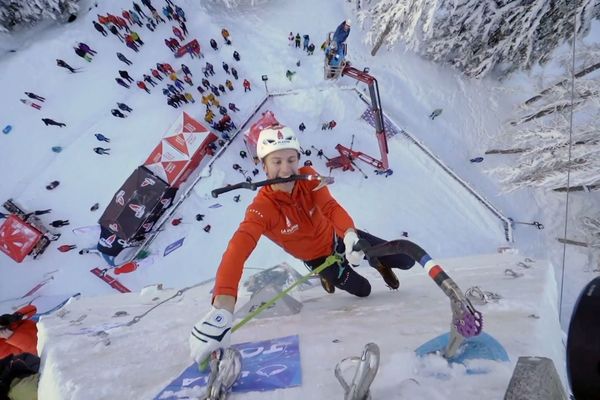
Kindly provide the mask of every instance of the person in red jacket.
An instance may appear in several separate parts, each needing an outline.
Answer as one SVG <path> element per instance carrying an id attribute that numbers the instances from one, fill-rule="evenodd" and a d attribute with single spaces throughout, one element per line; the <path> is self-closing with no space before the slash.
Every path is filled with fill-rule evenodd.
<path id="1" fill-rule="evenodd" d="M 179 40 L 183 42 L 184 41 L 184 37 L 180 29 L 174 26 L 173 25 L 172 30 L 174 34 Z"/>
<path id="2" fill-rule="evenodd" d="M 364 257 L 364 251 L 355 248 L 360 236 L 372 246 L 385 241 L 356 229 L 353 220 L 343 207 L 333 198 L 327 187 L 320 184 L 318 180 L 298 180 L 290 182 L 263 186 L 247 209 L 244 218 L 228 244 L 217 271 L 211 309 L 193 328 L 189 338 L 191 356 L 197 362 L 203 362 L 214 350 L 229 346 L 230 336 L 239 283 L 244 265 L 263 234 L 289 254 L 303 261 L 312 270 L 323 264 L 328 257 L 335 254 L 343 257 L 320 273 L 322 284 L 327 292 L 332 293 L 338 288 L 359 297 L 365 297 L 370 294 L 371 288 L 369 281 L 357 273 L 350 265 L 359 265 Z M 262 162 L 263 169 L 268 179 L 289 177 L 293 175 L 319 175 L 311 166 L 300 167 L 301 148 L 296 135 L 290 127 L 275 125 L 261 130 L 257 144 L 257 156 Z M 414 265 L 414 260 L 404 254 L 385 260 L 381 258 L 377 268 L 389 286 L 396 289 L 400 284 L 390 267 L 408 269 Z"/>
<path id="3" fill-rule="evenodd" d="M 123 19 L 124 17 L 130 24 L 132 23 L 131 18 L 131 16 L 129 12 L 130 11 L 124 10 L 122 12 Z"/>
<path id="4" fill-rule="evenodd" d="M 149 89 L 147 87 L 143 81 L 139 81 L 136 83 L 139 88 L 144 90 L 148 93 L 150 94 L 151 93 Z"/>
<path id="5" fill-rule="evenodd" d="M 168 63 L 163 63 L 162 66 L 166 72 L 166 75 L 170 74 L 175 72 L 172 66 Z"/>
<path id="6" fill-rule="evenodd" d="M 249 90 L 251 91 L 251 87 L 250 82 L 246 79 L 244 79 L 243 84 L 244 90 L 245 92 Z"/>
<path id="7" fill-rule="evenodd" d="M 37 354 L 37 330 L 36 323 L 30 319 L 38 311 L 34 305 L 28 305 L 21 308 L 12 314 L 5 314 L 0 316 L 0 359 L 10 355 L 17 355 L 23 353 Z"/>

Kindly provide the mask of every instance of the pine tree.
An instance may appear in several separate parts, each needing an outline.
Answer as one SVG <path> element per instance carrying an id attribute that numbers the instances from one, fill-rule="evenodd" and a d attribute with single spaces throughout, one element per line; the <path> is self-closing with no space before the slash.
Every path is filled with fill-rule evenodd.
<path id="1" fill-rule="evenodd" d="M 48 19 L 57 20 L 64 19 L 69 16 L 76 13 L 79 9 L 78 0 L 0 0 L 0 32 L 7 32 L 22 24 L 32 24 L 39 21 Z"/>
<path id="2" fill-rule="evenodd" d="M 241 6 L 250 6 L 252 7 L 261 5 L 270 1 L 268 0 L 209 0 L 209 2 L 219 5 L 222 5 L 229 9 L 234 8 Z"/>
<path id="3" fill-rule="evenodd" d="M 565 68 L 564 80 L 542 91 L 543 95 L 536 96 L 526 101 L 517 112 L 521 115 L 506 126 L 506 131 L 498 140 L 503 146 L 523 150 L 506 165 L 490 171 L 500 179 L 508 192 L 526 187 L 535 187 L 551 190 L 561 191 L 566 190 L 568 170 L 570 187 L 600 187 L 600 128 L 597 123 L 600 113 L 600 80 L 593 74 L 582 76 L 573 80 L 570 55 L 561 61 Z M 586 70 L 586 66 L 599 64 L 600 54 L 595 45 L 586 47 L 579 43 L 575 46 L 581 50 L 575 55 L 578 62 L 577 71 Z M 573 99 L 571 92 L 571 82 L 574 82 Z M 571 121 L 571 110 L 576 117 Z M 571 144 L 569 162 L 569 140 Z"/>
<path id="4" fill-rule="evenodd" d="M 586 46 L 577 41 L 576 70 L 572 71 L 572 54 L 561 61 L 566 68 L 563 77 L 523 103 L 517 112 L 519 116 L 506 125 L 506 131 L 498 140 L 501 148 L 518 149 L 518 153 L 508 156 L 505 165 L 488 171 L 500 179 L 506 192 L 531 187 L 545 191 L 544 196 L 560 195 L 564 201 L 564 191 L 575 192 L 569 203 L 568 225 L 570 237 L 558 239 L 566 244 L 585 247 L 588 255 L 588 268 L 596 270 L 600 269 L 600 192 L 600 128 L 597 123 L 600 116 L 600 80 L 595 72 L 600 64 L 600 52 L 597 45 Z"/>
<path id="5" fill-rule="evenodd" d="M 501 75 L 519 68 L 529 68 L 538 63 L 545 63 L 554 48 L 571 38 L 573 31 L 573 12 L 577 18 L 577 35 L 581 37 L 589 31 L 591 19 L 600 16 L 600 9 L 594 0 L 576 0 L 576 6 L 572 0 L 535 1 L 527 0 L 419 0 L 407 1 L 385 0 L 361 0 L 357 19 L 369 29 L 365 39 L 368 43 L 375 44 L 383 38 L 383 43 L 390 47 L 401 41 L 409 48 L 434 61 L 451 64 L 469 76 L 483 77 L 493 71 Z"/>

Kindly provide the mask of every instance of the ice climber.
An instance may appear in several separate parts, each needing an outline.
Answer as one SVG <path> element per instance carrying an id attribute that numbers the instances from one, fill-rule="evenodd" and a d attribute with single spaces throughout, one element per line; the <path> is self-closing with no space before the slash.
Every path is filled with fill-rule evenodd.
<path id="1" fill-rule="evenodd" d="M 269 185 L 262 187 L 246 210 L 244 219 L 234 233 L 222 258 L 216 274 L 210 310 L 193 328 L 189 338 L 191 356 L 197 362 L 202 362 L 215 350 L 229 346 L 239 283 L 245 263 L 263 234 L 288 253 L 304 262 L 311 270 L 323 264 L 329 255 L 339 255 L 336 262 L 321 272 L 320 276 L 323 287 L 330 294 L 337 288 L 359 297 L 366 297 L 371 293 L 370 282 L 354 270 L 353 265 L 359 265 L 364 257 L 364 252 L 354 247 L 360 238 L 374 245 L 385 241 L 365 232 L 356 229 L 353 220 L 343 207 L 333 198 L 327 187 L 319 185 L 318 181 L 299 180 Z M 299 174 L 318 175 L 312 167 L 300 167 L 301 148 L 295 133 L 288 127 L 277 125 L 262 130 L 259 135 L 256 152 L 268 179 L 288 177 Z M 377 269 L 389 287 L 398 288 L 399 282 L 391 268 L 409 269 L 414 265 L 414 260 L 406 255 L 380 257 Z"/>

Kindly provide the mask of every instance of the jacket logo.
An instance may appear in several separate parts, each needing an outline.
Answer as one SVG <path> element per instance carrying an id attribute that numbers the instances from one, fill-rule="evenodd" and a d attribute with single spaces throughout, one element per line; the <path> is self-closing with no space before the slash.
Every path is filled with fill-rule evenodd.
<path id="1" fill-rule="evenodd" d="M 122 206 L 124 206 L 124 198 L 125 192 L 124 190 L 120 190 L 116 195 L 115 199 L 116 203 Z"/>
<path id="2" fill-rule="evenodd" d="M 283 135 L 281 131 L 278 130 L 277 133 L 277 137 L 279 140 L 283 139 Z"/>
<path id="3" fill-rule="evenodd" d="M 292 224 L 292 223 L 287 216 L 285 216 L 286 224 L 286 228 L 282 229 L 281 230 L 281 234 L 286 235 L 290 235 L 299 230 L 299 225 L 297 224 Z"/>

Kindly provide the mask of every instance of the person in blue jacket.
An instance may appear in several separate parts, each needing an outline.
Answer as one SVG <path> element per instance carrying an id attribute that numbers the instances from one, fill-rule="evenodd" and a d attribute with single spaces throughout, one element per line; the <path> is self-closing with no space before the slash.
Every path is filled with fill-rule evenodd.
<path id="1" fill-rule="evenodd" d="M 347 19 L 341 23 L 336 29 L 333 36 L 333 40 L 337 42 L 337 46 L 339 49 L 344 42 L 345 42 L 349 35 L 351 26 L 351 22 L 350 19 Z"/>

